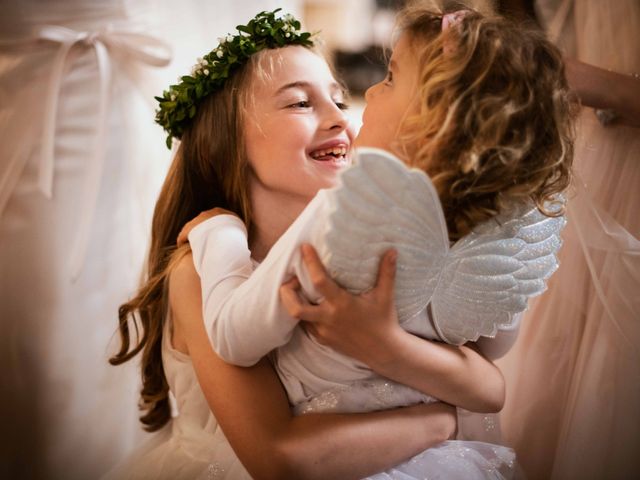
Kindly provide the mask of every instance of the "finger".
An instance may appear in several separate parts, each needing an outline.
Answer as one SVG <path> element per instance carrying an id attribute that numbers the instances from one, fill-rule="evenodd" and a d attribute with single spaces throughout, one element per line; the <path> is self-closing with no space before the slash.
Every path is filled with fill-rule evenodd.
<path id="1" fill-rule="evenodd" d="M 314 321 L 317 317 L 317 306 L 309 303 L 303 296 L 299 294 L 299 288 L 295 288 L 295 283 L 290 281 L 282 285 L 279 290 L 280 298 L 288 314 L 292 317 L 303 320 Z"/>
<path id="2" fill-rule="evenodd" d="M 301 288 L 301 284 L 296 276 L 294 276 L 282 284 L 284 285 L 282 286 L 286 286 L 293 289 L 294 290 L 298 290 Z"/>
<path id="3" fill-rule="evenodd" d="M 177 246 L 180 246 L 187 242 L 188 242 L 188 234 L 189 230 L 187 230 L 188 222 L 181 230 L 177 238 Z"/>
<path id="4" fill-rule="evenodd" d="M 319 343 L 324 345 L 325 343 L 322 336 L 321 336 L 319 331 L 315 324 L 311 323 L 312 322 L 303 321 L 301 324 L 308 334 L 309 334 L 314 337 L 315 340 Z"/>
<path id="5" fill-rule="evenodd" d="M 207 215 L 205 219 L 211 218 L 220 215 L 230 215 L 238 217 L 234 212 L 220 207 L 216 207 L 212 209 L 202 213 Z"/>
<path id="6" fill-rule="evenodd" d="M 303 306 L 297 293 L 295 289 L 291 288 L 289 284 L 285 283 L 280 287 L 279 292 L 280 298 L 286 311 L 291 317 L 300 319 L 302 315 L 302 308 Z"/>
<path id="7" fill-rule="evenodd" d="M 301 294 L 299 289 L 292 288 L 291 284 L 285 283 L 279 288 L 280 298 L 288 314 L 292 317 L 312 323 L 320 322 L 326 315 L 325 311 L 326 305 L 324 302 L 320 304 L 312 304 Z"/>
<path id="8" fill-rule="evenodd" d="M 397 260 L 397 252 L 395 249 L 391 249 L 386 251 L 381 260 L 379 266 L 375 289 L 376 293 L 386 300 L 393 300 L 394 296 L 394 292 Z"/>
<path id="9" fill-rule="evenodd" d="M 312 283 L 316 290 L 326 299 L 330 299 L 334 298 L 341 293 L 342 289 L 333 281 L 326 271 L 315 249 L 310 244 L 303 244 L 301 248 L 303 260 L 308 271 Z"/>

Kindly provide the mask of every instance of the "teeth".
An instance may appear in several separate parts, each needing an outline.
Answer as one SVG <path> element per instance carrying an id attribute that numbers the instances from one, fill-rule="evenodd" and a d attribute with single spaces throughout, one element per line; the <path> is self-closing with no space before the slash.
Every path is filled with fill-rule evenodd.
<path id="1" fill-rule="evenodd" d="M 317 158 L 332 154 L 336 156 L 344 156 L 347 152 L 347 148 L 344 146 L 337 146 L 327 149 L 317 150 L 311 153 L 312 158 Z"/>

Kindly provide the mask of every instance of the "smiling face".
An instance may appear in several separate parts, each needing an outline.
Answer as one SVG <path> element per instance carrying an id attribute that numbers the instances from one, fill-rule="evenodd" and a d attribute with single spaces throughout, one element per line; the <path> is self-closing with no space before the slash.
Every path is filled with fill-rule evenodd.
<path id="1" fill-rule="evenodd" d="M 403 34 L 395 46 L 390 59 L 387 77 L 382 81 L 369 88 L 365 94 L 366 106 L 363 115 L 363 124 L 356 139 L 356 145 L 360 147 L 364 146 L 381 148 L 396 153 L 392 148 L 394 141 L 397 137 L 401 123 L 407 115 L 417 108 L 416 98 L 418 74 L 418 66 L 411 53 L 411 43 L 408 35 Z"/>
<path id="2" fill-rule="evenodd" d="M 350 163 L 349 153 L 354 136 L 344 113 L 344 94 L 324 59 L 307 48 L 292 46 L 266 52 L 260 60 L 264 75 L 257 75 L 253 82 L 253 89 L 245 117 L 245 133 L 247 157 L 252 170 L 250 185 L 251 197 L 255 200 L 266 201 L 293 202 L 306 205 L 319 189 L 334 186 L 338 172 Z"/>

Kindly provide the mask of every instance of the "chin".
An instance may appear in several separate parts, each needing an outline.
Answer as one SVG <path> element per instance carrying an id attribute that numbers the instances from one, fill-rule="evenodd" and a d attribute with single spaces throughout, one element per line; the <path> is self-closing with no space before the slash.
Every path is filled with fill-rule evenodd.
<path id="1" fill-rule="evenodd" d="M 314 197 L 319 190 L 326 189 L 334 187 L 338 184 L 338 180 L 339 176 L 337 171 L 336 173 L 329 176 L 323 176 L 315 186 L 315 190 L 313 194 Z"/>

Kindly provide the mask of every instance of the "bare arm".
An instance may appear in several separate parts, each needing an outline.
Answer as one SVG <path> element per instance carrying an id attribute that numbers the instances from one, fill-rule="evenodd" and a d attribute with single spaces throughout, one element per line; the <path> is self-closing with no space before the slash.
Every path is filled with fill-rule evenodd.
<path id="1" fill-rule="evenodd" d="M 318 305 L 309 304 L 296 292 L 298 285 L 291 281 L 281 288 L 281 297 L 290 314 L 306 321 L 306 327 L 320 342 L 361 361 L 381 375 L 457 406 L 476 412 L 497 412 L 503 407 L 505 392 L 504 379 L 499 369 L 479 353 L 473 345 L 457 346 L 422 339 L 403 330 L 399 325 L 393 300 L 394 290 L 395 264 L 394 252 L 387 252 L 382 260 L 376 287 L 365 294 L 353 295 L 342 289 L 328 276 L 314 249 L 306 245 L 303 249 L 303 258 L 314 286 L 324 296 L 324 301 Z"/>
<path id="2" fill-rule="evenodd" d="M 577 93 L 583 105 L 598 109 L 612 109 L 619 115 L 621 123 L 640 128 L 640 79 L 633 76 L 610 71 L 569 58 L 565 59 L 567 79 L 571 88 Z"/>
<path id="3" fill-rule="evenodd" d="M 573 58 L 565 58 L 567 80 L 571 89 L 577 94 L 581 102 L 585 106 L 597 109 L 613 110 L 618 116 L 617 121 L 624 124 L 640 128 L 640 79 L 631 75 L 632 72 L 614 72 L 585 63 Z M 533 2 L 529 0 L 502 0 L 498 3 L 503 13 L 520 21 L 528 19 L 539 23 L 536 17 Z M 619 48 L 625 48 L 621 44 Z"/>
<path id="4" fill-rule="evenodd" d="M 251 475 L 256 479 L 283 478 L 346 478 L 359 478 L 387 469 L 420 452 L 450 437 L 455 429 L 455 413 L 452 407 L 442 403 L 417 406 L 381 412 L 349 415 L 320 414 L 292 417 L 285 393 L 274 371 L 266 360 L 262 360 L 253 367 L 245 368 L 230 365 L 221 360 L 212 350 L 204 328 L 201 310 L 200 282 L 191 259 L 187 255 L 171 275 L 169 296 L 174 328 L 174 344 L 184 344 L 192 360 L 201 386 L 210 406 L 232 447 Z"/>
<path id="5" fill-rule="evenodd" d="M 483 357 L 473 344 L 458 346 L 425 340 L 411 334 L 400 328 L 389 329 L 384 347 L 361 359 L 379 374 L 471 411 L 487 413 L 501 411 L 505 400 L 505 383 L 501 372 L 495 365 Z"/>

